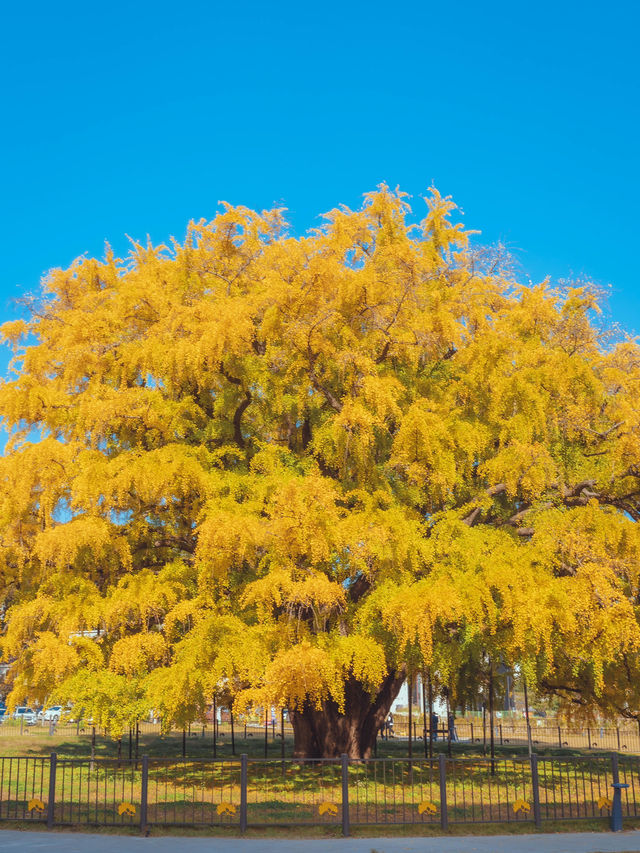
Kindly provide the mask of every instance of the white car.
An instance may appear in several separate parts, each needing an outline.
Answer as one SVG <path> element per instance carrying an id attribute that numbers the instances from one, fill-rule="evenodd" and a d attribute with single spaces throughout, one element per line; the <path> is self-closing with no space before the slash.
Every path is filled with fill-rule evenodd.
<path id="1" fill-rule="evenodd" d="M 37 719 L 36 713 L 29 707 L 25 706 L 20 706 L 16 708 L 13 714 L 13 719 L 18 720 L 22 719 L 29 725 L 33 725 L 36 723 Z"/>
<path id="2" fill-rule="evenodd" d="M 52 706 L 46 709 L 45 709 L 38 714 L 39 718 L 44 722 L 52 722 L 56 723 L 59 721 L 63 711 L 62 706 Z"/>

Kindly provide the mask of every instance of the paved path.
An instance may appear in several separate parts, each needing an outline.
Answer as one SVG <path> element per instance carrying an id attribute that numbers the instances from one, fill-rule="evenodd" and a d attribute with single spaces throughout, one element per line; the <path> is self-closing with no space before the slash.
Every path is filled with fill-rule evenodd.
<path id="1" fill-rule="evenodd" d="M 201 838 L 169 836 L 147 838 L 111 835 L 94 835 L 81 833 L 45 832 L 5 830 L 0 832 L 0 847 L 4 853 L 371 853 L 375 851 L 379 853 L 620 853 L 628 851 L 640 851 L 640 831 L 589 833 L 570 833 L 469 837 L 318 839 L 287 840 L 274 838 L 266 839 L 235 839 L 208 837 Z"/>

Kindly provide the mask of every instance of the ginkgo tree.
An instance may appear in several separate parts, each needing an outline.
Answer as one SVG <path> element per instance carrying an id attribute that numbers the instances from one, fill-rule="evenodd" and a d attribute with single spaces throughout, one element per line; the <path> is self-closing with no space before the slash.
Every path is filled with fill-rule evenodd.
<path id="1" fill-rule="evenodd" d="M 555 693 L 568 705 L 638 714 L 638 691 L 633 682 L 640 647 L 637 520 L 640 516 L 640 349 L 634 340 L 599 326 L 597 298 L 591 286 L 522 285 L 498 253 L 477 250 L 455 217 L 455 205 L 432 189 L 425 220 L 413 225 L 406 196 L 383 185 L 356 212 L 343 207 L 327 213 L 322 227 L 300 238 L 289 234 L 283 212 L 225 206 L 211 222 L 190 223 L 184 243 L 133 246 L 128 258 L 78 259 L 69 269 L 51 271 L 23 319 L 4 324 L 3 335 L 16 352 L 0 392 L 0 413 L 10 437 L 0 464 L 2 650 L 10 665 L 11 701 L 50 697 L 81 704 L 116 736 L 152 707 L 167 725 L 189 723 L 214 695 L 224 695 L 236 708 L 288 706 L 299 756 L 367 755 L 407 673 L 426 670 L 461 693 L 458 676 L 489 660 L 521 668 L 534 688 Z M 619 690 L 610 679 L 630 674 Z"/>

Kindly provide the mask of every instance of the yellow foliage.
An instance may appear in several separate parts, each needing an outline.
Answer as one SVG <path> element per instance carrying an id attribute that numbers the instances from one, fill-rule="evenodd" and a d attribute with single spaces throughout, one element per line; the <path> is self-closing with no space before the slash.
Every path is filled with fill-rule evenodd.
<path id="1" fill-rule="evenodd" d="M 115 672 L 128 675 L 144 674 L 163 662 L 167 655 L 167 645 L 162 634 L 155 632 L 147 632 L 124 637 L 116 641 L 111 652 L 109 663 L 110 668 Z"/>
<path id="2" fill-rule="evenodd" d="M 299 714 L 332 705 L 348 710 L 355 683 L 375 708 L 385 684 L 398 686 L 405 672 L 430 667 L 440 684 L 481 678 L 479 663 L 489 659 L 524 669 L 533 689 L 555 691 L 566 708 L 579 693 L 587 706 L 635 714 L 640 706 L 638 589 L 640 584 L 640 348 L 634 339 L 617 339 L 592 321 L 599 304 L 590 286 L 521 285 L 502 257 L 470 245 L 451 200 L 431 190 L 426 219 L 413 226 L 406 195 L 382 185 L 356 210 L 339 208 L 325 215 L 322 227 L 298 239 L 288 234 L 283 210 L 257 212 L 225 204 L 214 220 L 190 223 L 184 242 L 163 246 L 133 244 L 128 258 L 78 259 L 69 269 L 51 271 L 28 319 L 5 324 L 1 333 L 14 352 L 10 375 L 0 384 L 0 413 L 11 436 L 0 462 L 0 601 L 4 618 L 0 643 L 10 667 L 11 703 L 57 697 L 78 704 L 116 735 L 154 708 L 166 723 L 189 721 L 216 692 L 238 707 L 280 701 Z"/>

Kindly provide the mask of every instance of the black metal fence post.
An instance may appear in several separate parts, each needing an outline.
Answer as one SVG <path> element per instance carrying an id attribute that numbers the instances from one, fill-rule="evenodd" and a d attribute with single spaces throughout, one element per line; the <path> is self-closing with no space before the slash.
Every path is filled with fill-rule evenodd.
<path id="1" fill-rule="evenodd" d="M 248 767 L 248 758 L 247 754 L 241 754 L 241 789 L 240 812 L 240 831 L 242 835 L 246 832 L 248 823 L 247 818 L 247 799 Z"/>
<path id="2" fill-rule="evenodd" d="M 342 783 L 342 835 L 347 838 L 350 834 L 349 795 L 349 758 L 347 754 L 342 754 L 341 759 Z"/>
<path id="3" fill-rule="evenodd" d="M 541 816 L 539 790 L 538 758 L 537 754 L 533 753 L 530 757 L 531 770 L 532 788 L 534 820 L 536 828 L 541 828 Z"/>
<path id="4" fill-rule="evenodd" d="M 438 758 L 439 762 L 440 799 L 441 813 L 441 828 L 446 831 L 448 827 L 447 793 L 446 792 L 446 758 L 444 754 L 440 754 Z"/>
<path id="5" fill-rule="evenodd" d="M 148 764 L 149 760 L 147 755 L 142 755 L 141 785 L 140 818 L 140 829 L 142 834 L 145 835 L 147 831 L 148 788 Z"/>
<path id="6" fill-rule="evenodd" d="M 57 755 L 54 751 L 50 756 L 49 783 L 49 788 L 47 808 L 47 828 L 50 829 L 53 827 L 54 819 L 55 803 L 56 781 Z"/>
<path id="7" fill-rule="evenodd" d="M 620 783 L 619 776 L 619 761 L 617 753 L 613 753 L 611 757 L 612 761 L 612 786 L 614 790 L 610 822 L 611 830 L 615 832 L 623 830 L 623 821 L 621 795 L 622 789 L 626 789 L 630 786 L 625 783 Z"/>

